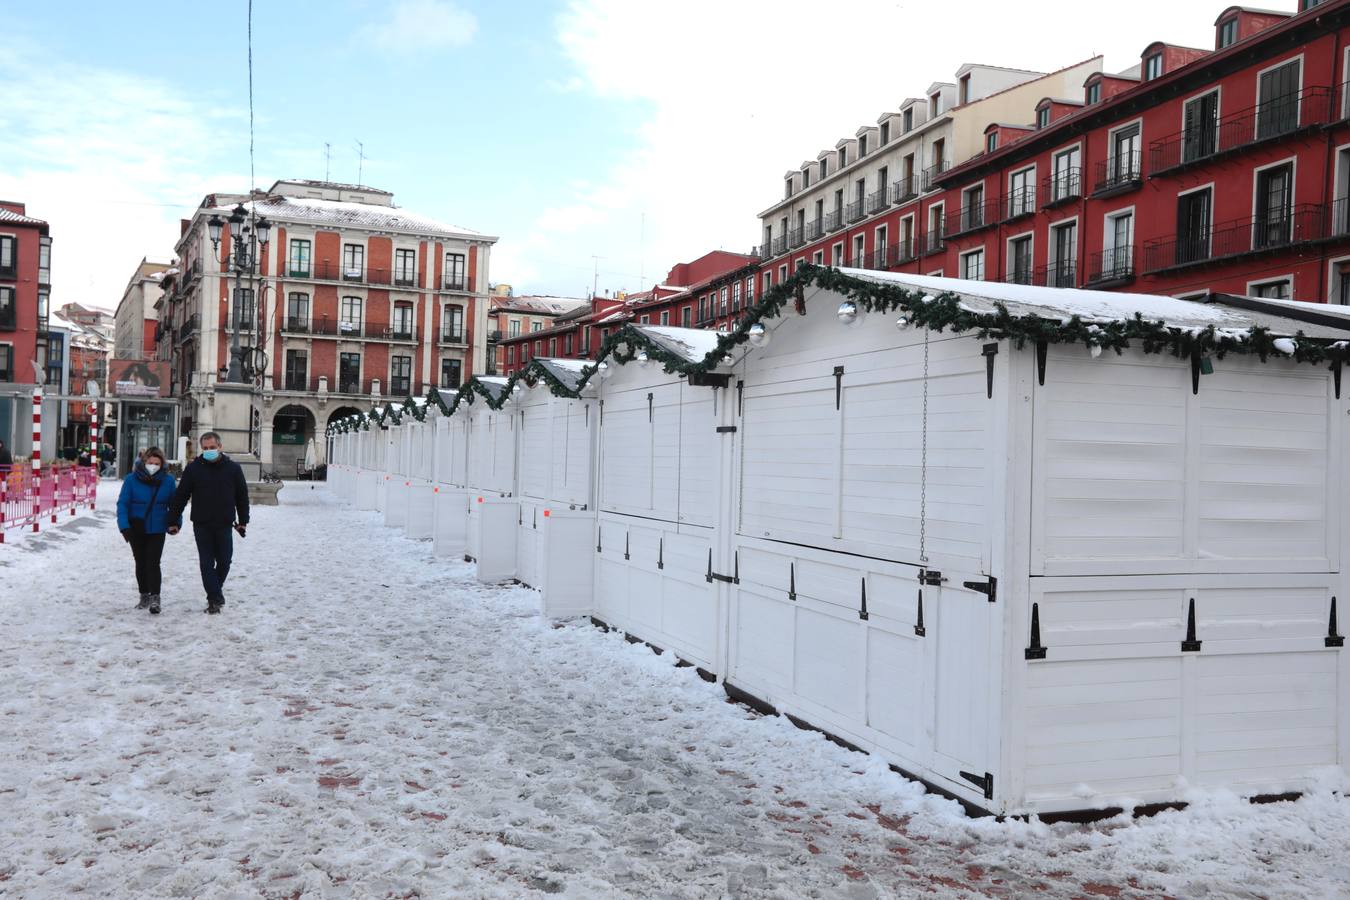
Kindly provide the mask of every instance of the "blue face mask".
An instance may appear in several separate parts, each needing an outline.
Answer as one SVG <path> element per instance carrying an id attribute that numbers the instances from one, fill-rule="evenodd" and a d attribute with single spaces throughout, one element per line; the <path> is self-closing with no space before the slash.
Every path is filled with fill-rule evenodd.
<path id="1" fill-rule="evenodd" d="M 219 458 L 221 450 L 214 448 L 202 451 L 202 455 L 207 462 L 214 462 Z"/>

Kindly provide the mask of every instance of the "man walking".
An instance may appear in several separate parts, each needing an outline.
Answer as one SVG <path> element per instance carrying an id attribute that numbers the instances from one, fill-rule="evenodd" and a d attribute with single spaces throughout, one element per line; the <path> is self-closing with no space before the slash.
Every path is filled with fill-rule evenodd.
<path id="1" fill-rule="evenodd" d="M 192 504 L 191 521 L 198 551 L 201 576 L 207 599 L 206 613 L 218 614 L 224 604 L 223 585 L 229 572 L 232 556 L 232 529 L 245 538 L 249 517 L 249 501 L 246 481 L 241 467 L 221 452 L 219 434 L 208 432 L 200 437 L 200 455 L 185 467 L 170 505 L 170 521 L 179 521 L 190 499 Z M 169 534 L 177 534 L 177 527 L 170 527 Z"/>

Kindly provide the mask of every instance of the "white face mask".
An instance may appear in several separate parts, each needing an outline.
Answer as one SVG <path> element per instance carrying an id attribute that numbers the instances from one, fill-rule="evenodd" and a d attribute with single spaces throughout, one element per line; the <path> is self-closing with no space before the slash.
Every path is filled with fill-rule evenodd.
<path id="1" fill-rule="evenodd" d="M 144 467 L 147 472 L 151 475 L 156 474 L 161 468 L 160 464 L 156 463 L 147 463 Z"/>

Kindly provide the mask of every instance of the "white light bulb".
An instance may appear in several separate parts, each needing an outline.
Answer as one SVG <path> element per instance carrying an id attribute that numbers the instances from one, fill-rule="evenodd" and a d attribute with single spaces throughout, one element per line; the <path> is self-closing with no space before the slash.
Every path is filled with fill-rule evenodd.
<path id="1" fill-rule="evenodd" d="M 748 342 L 754 346 L 759 347 L 767 346 L 771 340 L 771 334 L 762 323 L 756 322 L 747 328 L 747 336 Z"/>

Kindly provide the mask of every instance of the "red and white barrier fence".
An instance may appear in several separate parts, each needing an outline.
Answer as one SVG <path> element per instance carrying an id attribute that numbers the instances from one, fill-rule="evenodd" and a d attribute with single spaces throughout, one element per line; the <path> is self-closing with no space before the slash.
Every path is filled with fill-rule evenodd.
<path id="1" fill-rule="evenodd" d="M 39 532 L 42 518 L 49 517 L 52 524 L 57 523 L 59 514 L 67 512 L 73 517 L 80 506 L 93 510 L 98 482 L 97 469 L 77 466 L 43 468 L 15 468 L 11 471 L 5 471 L 5 467 L 0 467 L 0 544 L 4 543 L 6 530 L 30 527 L 33 533 Z"/>

